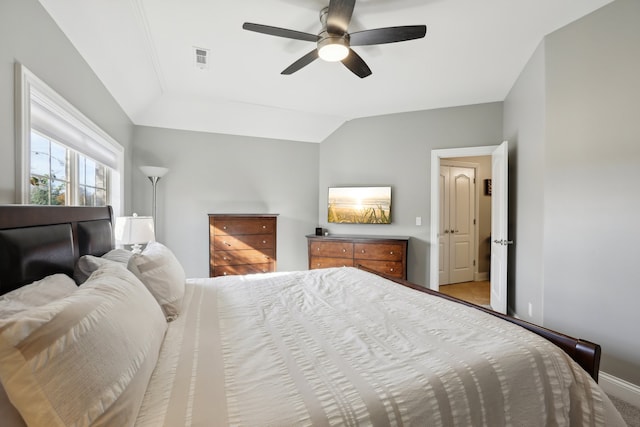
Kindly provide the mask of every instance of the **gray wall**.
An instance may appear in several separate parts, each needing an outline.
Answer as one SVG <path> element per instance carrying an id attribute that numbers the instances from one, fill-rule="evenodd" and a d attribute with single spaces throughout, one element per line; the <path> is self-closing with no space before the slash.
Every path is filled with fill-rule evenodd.
<path id="1" fill-rule="evenodd" d="M 603 346 L 602 370 L 635 384 L 640 384 L 640 343 L 638 339 L 640 283 L 636 266 L 640 257 L 638 212 L 640 208 L 638 177 L 640 158 L 639 84 L 640 66 L 640 2 L 633 0 L 619 0 L 548 36 L 536 52 L 504 103 L 505 136 L 515 142 L 511 159 L 514 165 L 510 179 L 516 182 L 514 226 L 515 230 L 515 273 L 512 277 L 516 312 L 526 318 L 526 305 L 530 300 L 543 309 L 534 311 L 534 322 L 597 342 Z"/>
<path id="2" fill-rule="evenodd" d="M 130 164 L 130 150 L 133 127 L 132 123 L 79 54 L 37 0 L 1 0 L 0 5 L 0 203 L 14 203 L 16 199 L 15 187 L 14 86 L 14 62 L 20 62 L 116 140 L 125 148 L 125 171 L 128 171 Z M 131 201 L 130 183 L 130 175 L 125 172 L 125 208 Z"/>
<path id="3" fill-rule="evenodd" d="M 173 130 L 148 127 L 136 127 L 132 175 L 134 199 L 132 212 L 150 215 L 152 200 L 151 184 L 138 168 L 142 165 L 162 166 L 170 169 L 169 173 L 159 181 L 157 189 L 158 240 L 170 247 L 182 264 L 189 277 L 209 277 L 208 213 L 278 213 L 277 266 L 279 271 L 303 270 L 309 267 L 305 235 L 314 233 L 318 209 L 318 144 Z"/>
<path id="4" fill-rule="evenodd" d="M 318 220 L 321 226 L 336 234 L 365 234 L 410 236 L 408 259 L 408 279 L 428 287 L 429 278 L 428 273 L 430 210 L 430 172 L 431 150 L 436 149 L 497 145 L 502 142 L 502 102 L 382 116 L 354 120 L 345 124 L 320 145 L 320 164 Z M 352 225 L 327 223 L 327 188 L 331 186 L 347 186 L 352 185 L 392 185 L 392 225 Z M 422 226 L 415 226 L 417 216 L 422 217 Z"/>
<path id="5" fill-rule="evenodd" d="M 543 324 L 543 246 L 545 183 L 546 177 L 544 157 L 546 119 L 545 105 L 546 101 L 544 44 L 541 44 L 532 56 L 504 102 L 504 137 L 510 143 L 509 162 L 509 237 L 515 244 L 509 247 L 508 260 L 508 305 L 522 318 L 537 324 Z M 532 306 L 531 317 L 528 313 L 528 303 Z"/>
<path id="6" fill-rule="evenodd" d="M 636 0 L 618 0 L 589 16 L 549 36 L 546 43 L 547 81 L 547 141 L 545 150 L 544 311 L 545 325 L 590 338 L 604 345 L 603 370 L 640 385 L 640 344 L 638 328 L 640 324 L 640 281 L 637 268 L 640 257 L 640 195 L 638 174 L 640 170 L 640 2 Z"/>

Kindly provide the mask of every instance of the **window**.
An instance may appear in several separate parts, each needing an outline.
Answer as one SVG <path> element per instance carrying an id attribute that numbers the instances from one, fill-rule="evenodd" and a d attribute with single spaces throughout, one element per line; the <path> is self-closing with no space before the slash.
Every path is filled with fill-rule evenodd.
<path id="1" fill-rule="evenodd" d="M 107 183 L 108 169 L 104 166 L 85 156 L 78 155 L 77 158 L 79 172 L 78 177 L 78 204 L 84 206 L 104 206 L 108 204 L 108 194 Z"/>
<path id="2" fill-rule="evenodd" d="M 116 215 L 120 213 L 122 204 L 123 182 L 121 178 L 124 162 L 124 152 L 123 147 L 22 65 L 16 63 L 16 83 L 19 94 L 17 113 L 20 124 L 17 134 L 19 148 L 17 155 L 17 195 L 18 203 L 51 205 L 112 206 Z"/>
<path id="3" fill-rule="evenodd" d="M 67 148 L 62 144 L 32 129 L 30 136 L 30 195 L 29 204 L 56 205 L 104 206 L 109 204 L 109 197 L 108 181 L 110 169 L 92 159 Z"/>
<path id="4" fill-rule="evenodd" d="M 67 190 L 70 186 L 69 177 L 69 150 L 38 133 L 31 131 L 30 158 L 30 203 L 44 205 L 67 205 L 69 201 L 67 194 Z"/>

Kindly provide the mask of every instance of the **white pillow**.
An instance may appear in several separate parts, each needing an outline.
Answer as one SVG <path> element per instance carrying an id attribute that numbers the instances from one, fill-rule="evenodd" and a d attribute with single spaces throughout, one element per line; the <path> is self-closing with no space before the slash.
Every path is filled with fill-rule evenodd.
<path id="1" fill-rule="evenodd" d="M 165 246 L 157 242 L 150 242 L 141 254 L 134 254 L 129 263 L 129 269 L 144 283 L 160 305 L 168 321 L 172 321 L 179 315 L 185 290 L 185 282 L 186 278 L 183 268 L 172 252 Z"/>
<path id="2" fill-rule="evenodd" d="M 46 304 L 51 301 L 65 297 L 78 289 L 74 281 L 69 277 L 64 274 L 55 274 L 12 291 L 0 296 L 0 319 L 8 317 L 25 310 Z M 0 414 L 2 414 L 2 422 L 4 427 L 21 427 L 26 426 L 19 413 L 11 403 L 1 383 L 0 384 Z"/>
<path id="3" fill-rule="evenodd" d="M 118 265 L 106 265 L 99 268 L 83 286 L 68 296 L 39 307 L 32 308 L 0 321 L 0 378 L 11 401 L 29 425 L 65 426 L 70 425 L 107 425 L 130 426 L 134 423 L 148 382 L 155 365 L 167 325 L 158 305 L 147 289 L 131 272 Z"/>
<path id="4" fill-rule="evenodd" d="M 113 249 L 101 257 L 97 257 L 90 255 L 85 255 L 79 258 L 74 269 L 74 278 L 77 283 L 81 284 L 85 282 L 93 272 L 97 270 L 101 266 L 110 262 L 114 262 L 122 264 L 126 267 L 132 255 L 132 252 L 122 249 Z"/>
<path id="5" fill-rule="evenodd" d="M 78 289 L 76 283 L 68 276 L 64 274 L 55 274 L 24 286 L 0 296 L 0 319 L 10 316 L 14 314 L 32 307 L 46 304 L 52 301 L 66 296 Z"/>

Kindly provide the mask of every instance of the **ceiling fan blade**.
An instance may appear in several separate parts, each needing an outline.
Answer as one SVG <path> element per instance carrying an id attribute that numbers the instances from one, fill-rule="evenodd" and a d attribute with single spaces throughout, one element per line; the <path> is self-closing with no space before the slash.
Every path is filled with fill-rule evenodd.
<path id="1" fill-rule="evenodd" d="M 330 0 L 330 2 L 327 17 L 327 30 L 332 33 L 337 33 L 339 34 L 347 32 L 347 29 L 352 17 L 353 11 L 355 4 L 355 0 Z"/>
<path id="2" fill-rule="evenodd" d="M 275 36 L 305 41 L 316 42 L 318 41 L 318 36 L 313 34 L 271 26 L 259 24 L 245 22 L 242 28 L 246 30 L 265 34 Z"/>
<path id="3" fill-rule="evenodd" d="M 415 25 L 413 26 L 403 26 L 382 28 L 367 30 L 356 32 L 350 34 L 350 46 L 359 46 L 383 44 L 405 41 L 423 38 L 426 33 L 426 25 Z"/>
<path id="4" fill-rule="evenodd" d="M 346 67 L 360 78 L 364 78 L 372 74 L 372 72 L 368 66 L 362 58 L 354 51 L 350 48 L 349 55 L 341 61 Z"/>
<path id="5" fill-rule="evenodd" d="M 280 73 L 286 75 L 290 75 L 304 67 L 309 64 L 315 60 L 319 57 L 317 49 L 314 49 L 296 61 Z"/>

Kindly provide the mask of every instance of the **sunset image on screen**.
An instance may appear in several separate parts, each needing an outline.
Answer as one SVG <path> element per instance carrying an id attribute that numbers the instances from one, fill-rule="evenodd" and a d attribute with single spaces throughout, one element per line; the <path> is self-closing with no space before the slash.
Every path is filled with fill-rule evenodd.
<path id="1" fill-rule="evenodd" d="M 390 224 L 391 222 L 391 187 L 333 187 L 329 188 L 328 203 L 328 222 L 333 223 Z"/>

